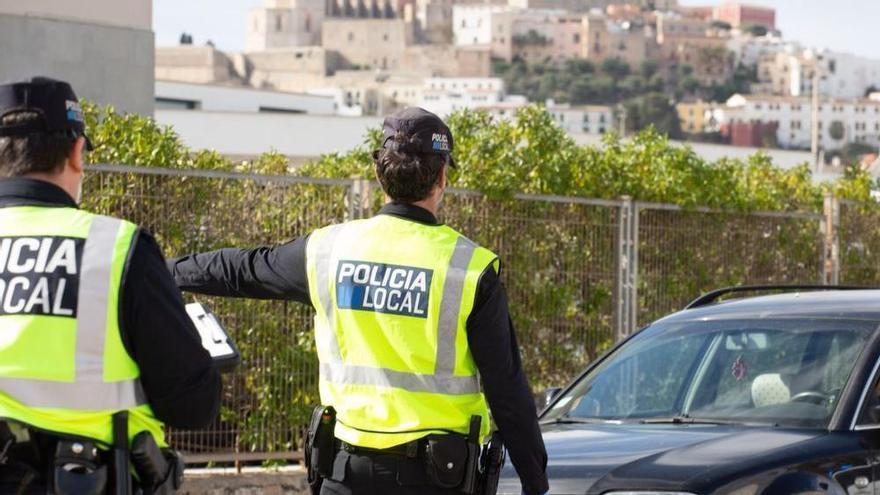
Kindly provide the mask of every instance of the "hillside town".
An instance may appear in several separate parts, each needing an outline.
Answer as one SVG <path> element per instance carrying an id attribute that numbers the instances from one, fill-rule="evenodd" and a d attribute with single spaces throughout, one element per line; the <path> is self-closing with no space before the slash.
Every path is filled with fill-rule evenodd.
<path id="1" fill-rule="evenodd" d="M 459 0 L 336 0 L 266 0 L 265 5 L 249 11 L 244 52 L 218 51 L 208 39 L 198 44 L 184 32 L 178 46 L 156 48 L 157 109 L 200 109 L 212 88 L 262 90 L 280 93 L 330 97 L 333 105 L 318 113 L 349 116 L 380 116 L 406 106 L 421 106 L 443 116 L 461 108 L 484 109 L 501 118 L 532 102 L 543 103 L 562 127 L 573 134 L 630 133 L 651 125 L 675 139 L 750 147 L 809 151 L 816 160 L 830 165 L 865 155 L 870 163 L 880 142 L 880 61 L 806 46 L 778 31 L 775 9 L 732 2 L 713 7 L 683 7 L 675 0 L 645 0 L 623 4 L 607 0 L 517 0 L 482 2 Z M 309 109 L 262 106 L 255 110 L 312 113 Z"/>

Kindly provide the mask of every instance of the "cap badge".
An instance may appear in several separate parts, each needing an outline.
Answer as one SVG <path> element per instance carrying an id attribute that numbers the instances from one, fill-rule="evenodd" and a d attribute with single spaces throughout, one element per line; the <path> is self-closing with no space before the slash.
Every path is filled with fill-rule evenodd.
<path id="1" fill-rule="evenodd" d="M 83 122 L 84 120 L 82 108 L 78 102 L 70 100 L 66 100 L 66 114 L 69 121 Z"/>
<path id="2" fill-rule="evenodd" d="M 432 149 L 436 151 L 449 151 L 449 147 L 448 136 L 444 134 L 438 133 L 432 133 Z"/>

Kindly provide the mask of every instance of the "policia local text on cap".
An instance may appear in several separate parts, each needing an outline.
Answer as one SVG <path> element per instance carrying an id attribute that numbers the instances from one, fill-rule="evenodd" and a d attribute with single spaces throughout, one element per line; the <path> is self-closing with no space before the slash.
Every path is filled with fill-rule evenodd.
<path id="1" fill-rule="evenodd" d="M 171 260 L 170 268 L 182 289 L 206 294 L 300 301 L 314 307 L 322 406 L 313 419 L 312 467 L 324 479 L 313 484 L 323 495 L 495 493 L 493 486 L 480 485 L 479 445 L 490 434 L 489 408 L 527 495 L 547 493 L 546 453 L 536 419 L 536 410 L 522 366 L 504 290 L 498 278 L 499 263 L 496 255 L 437 221 L 436 215 L 446 184 L 447 165 L 452 165 L 453 135 L 437 115 L 412 107 L 385 119 L 383 146 L 374 153 L 375 172 L 389 200 L 375 217 L 329 226 L 283 245 L 250 249 L 225 249 Z M 486 454 L 500 462 L 499 449 L 483 449 Z M 484 472 L 498 466 L 491 461 L 482 463 Z"/>
<path id="2" fill-rule="evenodd" d="M 166 447 L 163 427 L 198 428 L 212 421 L 219 407 L 220 379 L 209 354 L 204 350 L 155 240 L 132 223 L 77 209 L 83 174 L 83 152 L 90 147 L 78 100 L 69 84 L 43 77 L 0 86 L 0 334 L 0 493 L 81 494 L 171 493 L 181 484 L 183 465 L 178 455 Z M 133 466 L 138 476 L 133 481 L 128 467 Z"/>

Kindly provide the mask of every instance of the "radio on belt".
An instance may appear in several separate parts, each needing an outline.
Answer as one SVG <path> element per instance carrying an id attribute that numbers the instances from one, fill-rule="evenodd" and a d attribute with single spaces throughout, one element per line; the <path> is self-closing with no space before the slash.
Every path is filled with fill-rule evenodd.
<path id="1" fill-rule="evenodd" d="M 229 372 L 239 365 L 241 360 L 239 351 L 231 339 L 227 334 L 214 315 L 200 303 L 186 304 L 186 310 L 200 335 L 203 347 L 209 352 L 220 372 Z"/>

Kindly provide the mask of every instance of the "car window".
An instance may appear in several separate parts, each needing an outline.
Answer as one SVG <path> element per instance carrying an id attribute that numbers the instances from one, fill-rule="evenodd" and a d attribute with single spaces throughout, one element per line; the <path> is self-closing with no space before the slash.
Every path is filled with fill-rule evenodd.
<path id="1" fill-rule="evenodd" d="M 868 392 L 861 409 L 857 425 L 863 427 L 874 427 L 880 425 L 880 377 L 876 377 L 874 382 Z"/>
<path id="2" fill-rule="evenodd" d="M 700 348 L 706 343 L 706 337 L 683 336 L 649 345 L 614 363 L 608 370 L 597 377 L 586 400 L 580 401 L 574 406 L 574 414 L 581 415 L 614 418 L 621 417 L 648 416 L 673 412 L 679 407 L 688 375 L 684 370 L 689 370 L 700 357 Z"/>
<path id="3" fill-rule="evenodd" d="M 542 419 L 576 417 L 623 421 L 679 416 L 747 423 L 777 424 L 804 427 L 825 427 L 837 405 L 840 395 L 867 340 L 874 330 L 875 323 L 855 320 L 813 319 L 782 319 L 778 320 L 697 321 L 655 326 L 640 334 L 622 346 L 555 402 Z"/>
<path id="4" fill-rule="evenodd" d="M 757 329 L 740 333 L 738 337 L 760 334 L 765 341 L 760 345 L 729 345 L 719 346 L 709 368 L 697 387 L 694 400 L 685 410 L 693 415 L 740 414 L 756 413 L 759 409 L 773 410 L 786 403 L 801 402 L 818 407 L 802 408 L 804 416 L 822 417 L 829 415 L 847 379 L 852 362 L 861 350 L 856 344 L 857 340 L 853 334 L 841 331 L 785 332 L 768 329 Z M 793 411 L 796 406 L 792 404 L 789 409 Z"/>

